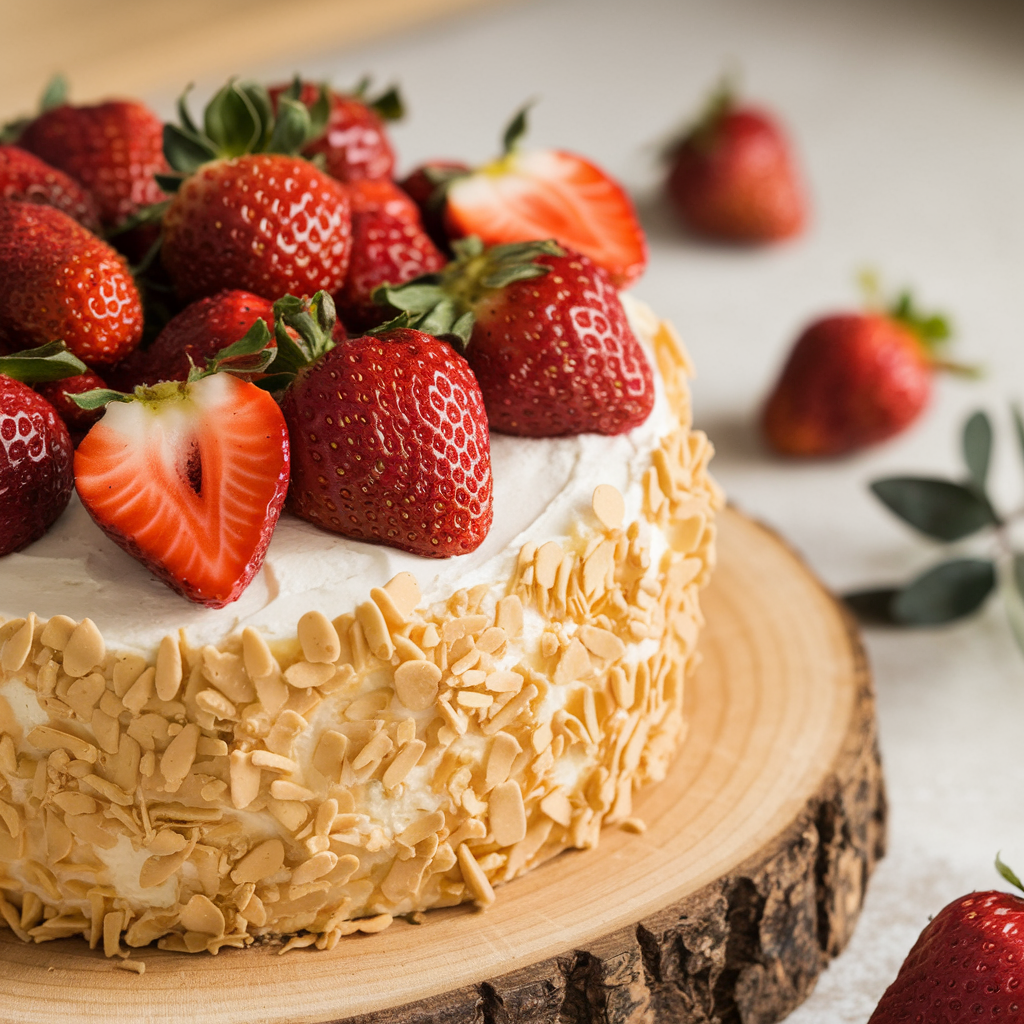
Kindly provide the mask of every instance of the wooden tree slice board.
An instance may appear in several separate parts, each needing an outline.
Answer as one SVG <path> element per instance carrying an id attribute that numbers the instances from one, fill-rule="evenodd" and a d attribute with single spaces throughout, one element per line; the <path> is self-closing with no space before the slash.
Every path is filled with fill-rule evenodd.
<path id="1" fill-rule="evenodd" d="M 740 1021 L 749 1024 L 779 1020 L 807 995 L 824 965 L 843 948 L 851 933 L 872 867 L 884 849 L 885 807 L 870 680 L 856 633 L 841 609 L 787 546 L 765 528 L 728 509 L 721 518 L 719 567 L 705 597 L 704 661 L 688 692 L 690 733 L 666 781 L 639 796 L 635 811 L 649 826 L 643 835 L 607 829 L 597 850 L 568 852 L 499 890 L 497 903 L 484 914 L 465 907 L 432 912 L 420 927 L 399 921 L 381 935 L 345 938 L 333 952 L 297 951 L 281 957 L 272 946 L 193 957 L 145 949 L 133 954 L 147 965 L 142 977 L 118 969 L 76 940 L 27 946 L 0 929 L 0 1020 L 25 1024 L 187 1022 L 198 1024 L 324 1024 L 328 1022 L 633 1022 Z"/>

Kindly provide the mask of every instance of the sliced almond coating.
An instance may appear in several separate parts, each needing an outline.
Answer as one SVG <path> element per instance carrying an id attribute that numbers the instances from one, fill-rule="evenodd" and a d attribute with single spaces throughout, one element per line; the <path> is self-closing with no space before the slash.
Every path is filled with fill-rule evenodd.
<path id="1" fill-rule="evenodd" d="M 586 649 L 579 639 L 574 637 L 570 642 L 560 658 L 554 674 L 554 680 L 556 684 L 561 685 L 567 684 L 586 677 L 592 673 L 592 666 Z"/>
<path id="2" fill-rule="evenodd" d="M 155 668 L 149 667 L 140 674 L 123 695 L 122 700 L 123 705 L 134 715 L 138 715 L 153 696 L 155 680 Z"/>
<path id="3" fill-rule="evenodd" d="M 370 590 L 370 598 L 379 608 L 387 624 L 392 631 L 402 628 L 406 623 L 407 617 L 403 613 L 387 590 L 375 587 Z"/>
<path id="4" fill-rule="evenodd" d="M 435 834 L 445 825 L 445 816 L 443 811 L 437 810 L 423 815 L 410 824 L 403 832 L 396 837 L 396 841 L 402 845 L 411 848 L 430 836 Z"/>
<path id="5" fill-rule="evenodd" d="M 321 612 L 313 610 L 306 613 L 298 620 L 297 635 L 306 661 L 312 663 L 336 663 L 341 653 L 341 646 L 337 631 L 331 621 Z"/>
<path id="6" fill-rule="evenodd" d="M 391 914 L 384 913 L 372 917 L 360 919 L 354 922 L 358 931 L 364 934 L 376 934 L 381 932 L 390 926 L 393 922 L 393 918 Z"/>
<path id="7" fill-rule="evenodd" d="M 270 715 L 278 713 L 288 701 L 291 695 L 291 691 L 285 682 L 279 670 L 275 670 L 269 675 L 257 678 L 254 683 L 258 699 Z"/>
<path id="8" fill-rule="evenodd" d="M 207 897 L 201 893 L 192 896 L 187 904 L 181 908 L 180 915 L 181 924 L 189 931 L 202 933 L 217 936 L 224 934 L 226 924 L 223 912 Z"/>
<path id="9" fill-rule="evenodd" d="M 572 807 L 567 796 L 561 790 L 555 789 L 540 802 L 540 809 L 549 817 L 557 823 L 566 828 L 571 823 L 572 813 Z"/>
<path id="10" fill-rule="evenodd" d="M 122 698 L 147 667 L 146 661 L 142 656 L 124 652 L 116 654 L 113 670 L 113 682 L 114 692 L 117 697 Z"/>
<path id="11" fill-rule="evenodd" d="M 596 486 L 592 500 L 593 510 L 598 519 L 607 530 L 614 530 L 621 527 L 625 513 L 625 506 L 622 494 L 614 486 L 606 484 Z"/>
<path id="12" fill-rule="evenodd" d="M 84 676 L 102 663 L 106 652 L 104 640 L 94 622 L 86 617 L 77 626 L 68 640 L 63 653 L 63 667 L 67 675 L 74 677 Z"/>
<path id="13" fill-rule="evenodd" d="M 339 859 L 337 855 L 329 851 L 324 851 L 309 858 L 297 867 L 292 873 L 291 884 L 295 886 L 304 885 L 314 881 L 333 871 L 337 864 Z"/>
<path id="14" fill-rule="evenodd" d="M 131 806 L 134 802 L 134 795 L 121 790 L 118 786 L 95 774 L 88 774 L 82 778 L 81 783 L 87 786 L 110 802 L 119 806 Z"/>
<path id="15" fill-rule="evenodd" d="M 395 634 L 392 638 L 395 648 L 395 652 L 401 661 L 420 660 L 427 658 L 425 652 L 409 639 L 399 634 Z"/>
<path id="16" fill-rule="evenodd" d="M 407 619 L 422 599 L 417 579 L 410 573 L 402 571 L 385 584 L 384 589 L 388 594 L 403 617 Z"/>
<path id="17" fill-rule="evenodd" d="M 520 598 L 514 594 L 498 600 L 496 614 L 496 625 L 503 629 L 508 636 L 514 638 L 519 636 L 522 630 L 523 622 L 523 610 Z"/>
<path id="18" fill-rule="evenodd" d="M 283 867 L 285 851 L 283 843 L 277 839 L 270 839 L 258 845 L 242 858 L 231 873 L 230 878 L 237 884 L 248 882 L 259 882 L 277 873 Z"/>
<path id="19" fill-rule="evenodd" d="M 518 783 L 512 780 L 496 786 L 489 794 L 490 815 L 489 820 L 491 833 L 495 842 L 500 846 L 509 846 L 522 840 L 526 837 L 527 822 L 522 792 Z"/>
<path id="20" fill-rule="evenodd" d="M 384 773 L 382 781 L 386 789 L 390 790 L 396 787 L 401 783 L 416 764 L 426 749 L 426 744 L 423 740 L 412 739 L 403 747 Z"/>
<path id="21" fill-rule="evenodd" d="M 35 624 L 35 614 L 30 614 L 17 631 L 6 640 L 0 653 L 0 667 L 9 672 L 17 672 L 22 668 L 31 649 Z M 90 664 L 85 672 L 94 666 Z"/>
<path id="22" fill-rule="evenodd" d="M 229 721 L 238 719 L 238 712 L 234 705 L 219 691 L 212 688 L 207 688 L 197 693 L 195 699 L 198 707 L 215 718 Z"/>
<path id="23" fill-rule="evenodd" d="M 508 670 L 495 670 L 487 675 L 484 681 L 485 688 L 495 693 L 516 692 L 521 690 L 524 684 L 524 677 L 518 673 Z"/>
<path id="24" fill-rule="evenodd" d="M 252 682 L 246 673 L 241 656 L 228 652 L 221 652 L 211 645 L 207 645 L 202 650 L 202 671 L 207 680 L 230 700 L 237 705 L 247 703 L 255 698 L 255 690 Z"/>
<path id="25" fill-rule="evenodd" d="M 488 707 L 494 702 L 494 697 L 488 694 L 483 694 L 470 690 L 459 691 L 456 695 L 456 701 L 459 706 L 469 709 L 479 709 Z"/>
<path id="26" fill-rule="evenodd" d="M 105 752 L 111 754 L 116 754 L 119 748 L 120 736 L 120 727 L 117 717 L 112 717 L 98 708 L 91 715 L 91 727 L 101 749 Z"/>
<path id="27" fill-rule="evenodd" d="M 45 833 L 47 856 L 51 865 L 59 862 L 71 852 L 73 845 L 73 835 L 58 815 L 48 808 L 45 819 Z"/>
<path id="28" fill-rule="evenodd" d="M 583 567 L 583 590 L 587 597 L 591 597 L 605 588 L 608 575 L 614 571 L 614 556 L 615 544 L 609 540 L 605 540 L 585 559 Z"/>
<path id="29" fill-rule="evenodd" d="M 200 733 L 199 726 L 194 723 L 189 723 L 173 738 L 160 759 L 160 771 L 166 781 L 169 792 L 176 792 L 190 771 L 196 757 L 198 740 Z"/>
<path id="30" fill-rule="evenodd" d="M 266 925 L 268 918 L 263 902 L 257 896 L 252 895 L 249 900 L 240 912 L 245 919 L 258 927 L 262 927 Z"/>
<path id="31" fill-rule="evenodd" d="M 387 624 L 381 611 L 377 604 L 369 600 L 360 604 L 356 610 L 357 621 L 361 625 L 368 646 L 373 655 L 382 660 L 387 661 L 393 656 L 394 649 Z"/>
<path id="32" fill-rule="evenodd" d="M 144 975 L 146 968 L 146 962 L 127 959 L 115 962 L 114 967 L 118 969 L 139 975 Z"/>
<path id="33" fill-rule="evenodd" d="M 243 809 L 251 804 L 259 794 L 261 779 L 261 773 L 260 768 L 252 764 L 250 753 L 235 749 L 229 756 L 229 774 L 231 802 L 236 809 Z"/>
<path id="34" fill-rule="evenodd" d="M 28 735 L 27 742 L 38 750 L 48 752 L 59 749 L 68 750 L 76 759 L 94 764 L 98 757 L 99 753 L 96 747 L 76 735 L 67 733 L 47 725 L 41 725 L 35 727 Z"/>
<path id="35" fill-rule="evenodd" d="M 353 760 L 352 764 L 353 770 L 360 771 L 372 764 L 380 762 L 393 748 L 393 742 L 386 732 L 380 731 L 370 738 Z"/>
<path id="36" fill-rule="evenodd" d="M 539 692 L 537 686 L 531 683 L 527 685 L 500 710 L 483 728 L 484 734 L 493 735 L 509 725 L 522 714 L 529 711 L 529 704 L 537 697 Z"/>
<path id="37" fill-rule="evenodd" d="M 183 673 L 180 646 L 175 636 L 167 635 L 161 641 L 156 658 L 155 687 L 157 695 L 161 701 L 171 701 L 176 697 L 182 681 Z"/>
<path id="38" fill-rule="evenodd" d="M 310 689 L 326 684 L 335 674 L 336 670 L 334 664 L 324 663 L 312 663 L 305 661 L 301 661 L 294 664 L 284 671 L 284 678 L 288 684 L 298 689 Z"/>
<path id="39" fill-rule="evenodd" d="M 442 636 L 445 643 L 450 644 L 467 636 L 481 632 L 491 624 L 487 616 L 480 614 L 473 614 L 447 620 L 442 627 Z"/>
<path id="40" fill-rule="evenodd" d="M 486 629 L 476 642 L 476 648 L 483 653 L 492 654 L 498 650 L 506 643 L 507 637 L 504 629 L 497 626 L 493 626 Z"/>
<path id="41" fill-rule="evenodd" d="M 537 552 L 534 564 L 535 568 L 535 579 L 538 585 L 548 590 L 554 585 L 557 571 L 562 561 L 564 552 L 560 545 L 554 541 L 549 541 L 542 545 Z"/>
<path id="42" fill-rule="evenodd" d="M 268 645 L 262 635 L 252 627 L 247 627 L 243 630 L 242 639 L 243 663 L 246 671 L 253 680 L 259 680 L 271 675 L 277 671 L 278 665 Z"/>
<path id="43" fill-rule="evenodd" d="M 321 735 L 313 756 L 313 767 L 331 782 L 340 783 L 344 760 L 348 746 L 348 737 L 334 730 L 327 730 Z"/>
<path id="44" fill-rule="evenodd" d="M 617 660 L 623 657 L 625 653 L 625 646 L 620 638 L 608 630 L 593 626 L 585 625 L 578 628 L 577 635 L 588 650 L 599 657 L 608 660 Z"/>
<path id="45" fill-rule="evenodd" d="M 7 830 L 13 839 L 18 839 L 23 830 L 23 823 L 20 811 L 15 807 L 0 799 L 0 821 L 6 825 Z"/>
<path id="46" fill-rule="evenodd" d="M 8 776 L 13 776 L 18 771 L 17 752 L 11 734 L 5 733 L 0 736 L 0 772 Z"/>
<path id="47" fill-rule="evenodd" d="M 457 853 L 459 863 L 464 880 L 475 897 L 474 902 L 482 908 L 493 903 L 495 899 L 494 891 L 489 881 L 466 843 L 462 843 L 458 848 Z"/>
<path id="48" fill-rule="evenodd" d="M 271 750 L 284 756 L 290 756 L 295 740 L 307 729 L 308 723 L 303 716 L 292 710 L 288 709 L 280 713 L 265 740 L 266 746 Z"/>
<path id="49" fill-rule="evenodd" d="M 420 711 L 425 710 L 432 706 L 437 698 L 439 685 L 442 675 L 441 670 L 431 662 L 417 660 L 402 663 L 395 671 L 394 678 L 395 692 L 402 704 L 411 711 Z"/>
<path id="50" fill-rule="evenodd" d="M 91 814 L 96 812 L 97 804 L 94 798 L 86 794 L 69 790 L 52 794 L 51 801 L 67 814 Z"/>
<path id="51" fill-rule="evenodd" d="M 78 624 L 75 620 L 63 615 L 55 615 L 48 620 L 40 636 L 40 643 L 54 650 L 63 651 Z"/>
<path id="52" fill-rule="evenodd" d="M 120 937 L 124 921 L 124 911 L 111 911 L 103 917 L 103 946 L 105 956 L 109 958 L 121 954 Z"/>
<path id="53" fill-rule="evenodd" d="M 266 750 L 256 750 L 251 753 L 252 764 L 261 767 L 287 774 L 297 773 L 299 769 L 298 763 L 292 759 Z"/>
<path id="54" fill-rule="evenodd" d="M 183 835 L 171 829 L 163 829 L 156 833 L 147 848 L 151 855 L 161 857 L 178 853 L 186 847 L 188 842 Z"/>
<path id="55" fill-rule="evenodd" d="M 298 801 L 302 802 L 311 800 L 315 798 L 315 794 L 307 788 L 287 780 L 274 780 L 270 786 L 270 792 L 275 799 L 285 801 Z"/>

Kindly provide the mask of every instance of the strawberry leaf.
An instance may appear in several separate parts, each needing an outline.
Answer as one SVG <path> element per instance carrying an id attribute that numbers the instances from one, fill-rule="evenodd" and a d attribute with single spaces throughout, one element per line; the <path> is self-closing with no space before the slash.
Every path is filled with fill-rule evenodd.
<path id="1" fill-rule="evenodd" d="M 971 416 L 964 427 L 962 438 L 962 451 L 971 479 L 980 493 L 984 494 L 991 455 L 993 432 L 990 420 L 983 411 L 978 411 Z"/>
<path id="2" fill-rule="evenodd" d="M 988 560 L 964 558 L 942 563 L 919 576 L 897 592 L 890 602 L 891 615 L 897 623 L 908 625 L 937 625 L 951 622 L 969 615 L 979 609 L 995 587 L 996 579 L 994 564 Z"/>
<path id="3" fill-rule="evenodd" d="M 104 407 L 111 402 L 129 403 L 135 400 L 134 395 L 116 391 L 111 389 L 95 389 L 81 393 L 67 393 L 67 397 L 82 409 L 90 411 Z"/>
<path id="4" fill-rule="evenodd" d="M 204 128 L 206 137 L 212 141 L 216 147 L 218 155 L 232 157 L 256 151 L 264 132 L 264 123 L 259 110 L 250 97 L 248 89 L 240 87 L 236 80 L 232 79 L 214 96 L 204 111 Z"/>
<path id="5" fill-rule="evenodd" d="M 989 503 L 969 488 L 957 483 L 940 479 L 920 477 L 893 477 L 872 482 L 871 490 L 896 515 L 925 535 L 943 541 L 955 541 L 971 535 L 998 522 Z"/>
<path id="6" fill-rule="evenodd" d="M 40 104 L 40 111 L 45 112 L 68 103 L 69 87 L 66 77 L 60 73 L 56 73 L 48 82 L 41 97 Z"/>
<path id="7" fill-rule="evenodd" d="M 299 101 L 283 96 L 279 98 L 277 116 L 268 146 L 268 152 L 290 154 L 300 149 L 313 137 L 311 129 L 311 119 L 308 109 Z"/>
<path id="8" fill-rule="evenodd" d="M 1000 853 L 997 853 L 995 860 L 995 866 L 1000 875 L 1008 882 L 1019 890 L 1024 891 L 1024 885 L 1012 869 L 1002 861 Z"/>
<path id="9" fill-rule="evenodd" d="M 190 174 L 204 163 L 216 158 L 218 150 L 211 142 L 198 134 L 171 124 L 165 124 L 163 130 L 163 143 L 164 155 L 171 167 L 183 174 Z M 167 174 L 160 177 L 169 177 Z"/>
<path id="10" fill-rule="evenodd" d="M 528 114 L 535 101 L 531 100 L 524 105 L 514 116 L 505 130 L 502 141 L 502 155 L 506 156 L 513 152 L 518 146 L 528 129 Z"/>
<path id="11" fill-rule="evenodd" d="M 867 623 L 892 625 L 896 624 L 892 611 L 892 600 L 898 591 L 897 588 L 889 587 L 850 592 L 841 596 L 843 600 L 860 620 Z"/>
<path id="12" fill-rule="evenodd" d="M 392 86 L 376 98 L 365 101 L 384 121 L 392 121 L 402 119 L 405 115 L 405 105 L 397 86 Z"/>
<path id="13" fill-rule="evenodd" d="M 953 334 L 951 325 L 946 315 L 935 313 L 924 313 L 916 304 L 909 290 L 903 290 L 888 309 L 889 316 L 902 323 L 916 334 L 927 350 L 933 351 L 941 347 Z"/>
<path id="14" fill-rule="evenodd" d="M 220 350 L 207 362 L 205 371 L 194 367 L 187 378 L 190 382 L 220 371 L 252 373 L 265 371 L 273 362 L 277 354 L 275 350 L 268 347 L 272 338 L 269 328 L 263 319 L 259 317 L 241 339 Z"/>
<path id="15" fill-rule="evenodd" d="M 79 375 L 87 369 L 86 365 L 68 350 L 63 341 L 54 341 L 42 346 L 17 352 L 6 356 L 0 356 L 0 373 L 24 383 L 42 383 Z"/>

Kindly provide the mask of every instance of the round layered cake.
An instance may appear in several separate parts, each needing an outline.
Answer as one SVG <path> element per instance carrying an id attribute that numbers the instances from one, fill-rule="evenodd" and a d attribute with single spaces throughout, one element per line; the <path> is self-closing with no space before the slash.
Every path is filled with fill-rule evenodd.
<path id="1" fill-rule="evenodd" d="M 287 515 L 280 519 L 261 572 L 238 601 L 220 610 L 191 606 L 104 536 L 76 499 L 45 538 L 0 562 L 0 915 L 18 937 L 35 943 L 79 934 L 111 956 L 155 941 L 163 949 L 196 952 L 288 935 L 286 946 L 333 947 L 346 933 L 379 931 L 397 916 L 470 901 L 485 907 L 497 887 L 568 847 L 593 847 L 604 824 L 630 825 L 636 787 L 662 778 L 685 731 L 683 697 L 701 623 L 698 597 L 714 563 L 714 513 L 722 498 L 707 470 L 712 448 L 704 434 L 691 429 L 687 356 L 673 329 L 626 297 L 628 316 L 655 369 L 656 401 L 645 424 L 623 435 L 533 439 L 493 435 L 494 526 L 475 553 L 438 561 L 340 537 Z"/>

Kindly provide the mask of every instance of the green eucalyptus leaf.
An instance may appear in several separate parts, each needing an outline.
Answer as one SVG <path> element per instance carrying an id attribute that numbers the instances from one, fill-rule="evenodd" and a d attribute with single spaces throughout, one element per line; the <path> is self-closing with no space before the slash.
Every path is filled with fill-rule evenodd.
<path id="1" fill-rule="evenodd" d="M 34 384 L 63 379 L 83 373 L 87 368 L 85 364 L 66 348 L 64 341 L 53 341 L 42 346 L 17 352 L 6 356 L 0 356 L 0 373 L 24 383 Z"/>
<path id="2" fill-rule="evenodd" d="M 995 867 L 999 874 L 1008 882 L 1019 890 L 1024 891 L 1024 884 L 1012 869 L 1002 861 L 1000 853 L 997 853 L 995 860 Z"/>
<path id="3" fill-rule="evenodd" d="M 95 389 L 78 394 L 69 393 L 68 397 L 82 409 L 90 411 L 104 407 L 111 402 L 129 403 L 136 399 L 133 395 L 120 392 L 110 389 Z"/>
<path id="4" fill-rule="evenodd" d="M 283 96 L 279 98 L 277 116 L 268 146 L 268 152 L 293 155 L 299 152 L 312 137 L 310 114 L 304 104 L 297 100 Z"/>
<path id="5" fill-rule="evenodd" d="M 876 495 L 889 509 L 906 522 L 929 537 L 944 541 L 956 541 L 997 523 L 990 505 L 970 488 L 947 480 L 919 477 L 893 477 L 872 482 L 871 488 Z"/>
<path id="6" fill-rule="evenodd" d="M 172 124 L 165 124 L 163 128 L 163 149 L 165 157 L 173 169 L 186 175 L 194 172 L 201 165 L 217 157 L 217 150 L 207 139 Z"/>
<path id="7" fill-rule="evenodd" d="M 896 588 L 878 588 L 852 592 L 842 595 L 843 600 L 860 620 L 867 623 L 892 625 L 896 623 L 892 613 L 892 600 L 897 592 Z"/>
<path id="8" fill-rule="evenodd" d="M 68 103 L 69 86 L 66 78 L 62 73 L 57 73 L 48 82 L 41 97 L 40 104 L 40 112 L 45 112 Z"/>
<path id="9" fill-rule="evenodd" d="M 979 491 L 984 494 L 991 456 L 993 435 L 992 425 L 987 415 L 982 410 L 973 414 L 965 425 L 962 438 L 962 453 L 971 478 Z"/>
<path id="10" fill-rule="evenodd" d="M 996 585 L 995 567 L 990 560 L 963 558 L 942 563 L 919 576 L 897 592 L 891 600 L 891 613 L 896 622 L 908 625 L 937 625 L 951 622 L 969 615 L 979 609 Z"/>

